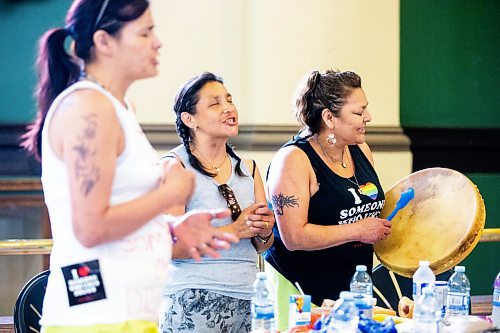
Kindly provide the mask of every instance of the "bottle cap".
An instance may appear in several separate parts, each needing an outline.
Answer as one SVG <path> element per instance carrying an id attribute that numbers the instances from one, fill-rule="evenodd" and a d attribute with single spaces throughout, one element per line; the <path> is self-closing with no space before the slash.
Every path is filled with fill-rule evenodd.
<path id="1" fill-rule="evenodd" d="M 345 300 L 353 300 L 353 296 L 351 292 L 347 291 L 342 291 L 339 296 L 339 298 L 341 298 Z"/>
<path id="2" fill-rule="evenodd" d="M 465 266 L 456 266 L 454 270 L 456 272 L 465 272 Z"/>
<path id="3" fill-rule="evenodd" d="M 430 262 L 425 260 L 421 260 L 420 262 L 419 260 L 419 266 L 424 267 L 429 267 L 430 263 Z"/>
<path id="4" fill-rule="evenodd" d="M 266 279 L 266 273 L 264 272 L 258 272 L 257 275 L 257 279 L 262 280 Z"/>
<path id="5" fill-rule="evenodd" d="M 356 271 L 365 272 L 367 271 L 367 269 L 366 265 L 357 265 L 356 267 Z"/>

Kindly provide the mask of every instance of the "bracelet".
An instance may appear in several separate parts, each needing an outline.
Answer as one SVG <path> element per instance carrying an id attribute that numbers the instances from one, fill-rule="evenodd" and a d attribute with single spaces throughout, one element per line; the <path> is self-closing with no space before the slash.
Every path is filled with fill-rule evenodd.
<path id="1" fill-rule="evenodd" d="M 265 238 L 261 237 L 260 235 L 256 235 L 254 238 L 260 243 L 265 244 L 270 240 L 273 234 L 271 231 L 271 234 Z"/>
<path id="2" fill-rule="evenodd" d="M 177 242 L 178 238 L 175 234 L 174 229 L 174 227 L 173 223 L 171 223 L 167 222 L 168 226 L 172 241 L 175 244 Z"/>

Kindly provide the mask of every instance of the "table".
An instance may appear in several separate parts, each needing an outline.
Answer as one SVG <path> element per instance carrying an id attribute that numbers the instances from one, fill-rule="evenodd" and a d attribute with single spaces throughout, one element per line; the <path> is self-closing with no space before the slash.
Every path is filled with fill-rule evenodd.
<path id="1" fill-rule="evenodd" d="M 471 314 L 476 315 L 490 315 L 492 311 L 492 295 L 478 295 L 476 296 L 471 296 Z M 6 317 L 0 317 L 0 333 L 14 333 L 13 321 L 13 317 L 10 316 Z"/>

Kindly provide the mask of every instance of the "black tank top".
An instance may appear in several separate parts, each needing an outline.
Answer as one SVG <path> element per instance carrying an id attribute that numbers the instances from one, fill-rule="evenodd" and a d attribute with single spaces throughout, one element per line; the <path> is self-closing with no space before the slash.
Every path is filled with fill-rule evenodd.
<path id="1" fill-rule="evenodd" d="M 361 189 L 357 186 L 354 176 L 349 179 L 341 177 L 332 171 L 324 162 L 305 138 L 289 141 L 284 147 L 294 144 L 305 152 L 314 170 L 319 186 L 318 191 L 310 198 L 308 216 L 308 223 L 320 225 L 330 225 L 349 224 L 370 216 L 378 217 L 385 202 L 385 196 L 377 175 L 370 162 L 361 150 L 358 145 L 349 146 L 349 150 L 354 161 L 356 177 Z M 350 280 L 355 272 L 356 265 L 366 265 L 370 273 L 372 269 L 373 259 L 373 245 L 357 242 L 351 242 L 326 249 L 313 251 L 288 251 L 281 239 L 276 224 L 274 228 L 275 240 L 271 248 L 264 254 L 264 258 L 278 271 L 292 283 L 298 282 L 305 293 L 311 295 L 313 304 L 321 305 L 324 298 L 337 299 L 340 292 L 349 289 Z"/>

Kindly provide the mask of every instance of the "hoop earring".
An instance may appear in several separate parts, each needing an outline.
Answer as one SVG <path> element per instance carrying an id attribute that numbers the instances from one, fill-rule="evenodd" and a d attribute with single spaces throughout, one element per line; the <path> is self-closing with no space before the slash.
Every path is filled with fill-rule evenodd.
<path id="1" fill-rule="evenodd" d="M 327 141 L 330 146 L 334 145 L 337 141 L 333 132 L 331 132 L 328 134 Z"/>

